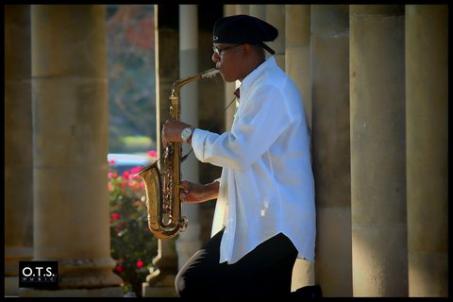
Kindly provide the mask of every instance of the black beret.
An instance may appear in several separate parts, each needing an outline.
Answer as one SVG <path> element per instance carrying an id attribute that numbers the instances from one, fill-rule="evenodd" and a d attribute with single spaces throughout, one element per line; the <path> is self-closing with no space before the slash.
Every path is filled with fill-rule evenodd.
<path id="1" fill-rule="evenodd" d="M 263 43 L 263 41 L 273 41 L 278 35 L 278 31 L 275 27 L 264 21 L 255 17 L 247 15 L 236 15 L 232 16 L 224 17 L 215 22 L 213 30 L 213 43 L 230 43 L 237 44 L 248 43 L 261 46 L 272 54 L 276 53 L 273 50 Z"/>

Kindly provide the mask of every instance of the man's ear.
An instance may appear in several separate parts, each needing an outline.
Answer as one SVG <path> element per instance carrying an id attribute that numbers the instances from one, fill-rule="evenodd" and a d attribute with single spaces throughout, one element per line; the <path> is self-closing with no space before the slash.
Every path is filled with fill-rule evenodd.
<path id="1" fill-rule="evenodd" d="M 260 52 L 258 47 L 254 45 L 249 43 L 245 43 L 244 46 L 244 54 L 248 56 L 253 55 L 257 55 L 261 56 L 261 55 L 265 56 L 264 51 Z"/>

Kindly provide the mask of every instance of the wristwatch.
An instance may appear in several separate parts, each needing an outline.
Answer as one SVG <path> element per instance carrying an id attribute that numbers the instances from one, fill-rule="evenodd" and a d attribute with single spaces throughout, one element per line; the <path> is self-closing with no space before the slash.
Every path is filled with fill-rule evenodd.
<path id="1" fill-rule="evenodd" d="M 181 138 L 183 142 L 188 143 L 188 141 L 190 138 L 193 132 L 193 129 L 189 127 L 185 128 L 184 128 L 181 133 Z"/>

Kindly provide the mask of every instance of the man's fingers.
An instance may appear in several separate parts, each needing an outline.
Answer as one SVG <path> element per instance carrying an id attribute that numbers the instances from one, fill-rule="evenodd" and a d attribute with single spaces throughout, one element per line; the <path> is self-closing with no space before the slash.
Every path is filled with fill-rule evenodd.
<path id="1" fill-rule="evenodd" d="M 188 193 L 190 191 L 191 187 L 190 182 L 186 181 L 181 181 L 181 183 L 180 183 L 184 191 L 184 192 Z"/>
<path id="2" fill-rule="evenodd" d="M 186 196 L 188 196 L 183 192 L 181 190 L 180 194 L 180 198 L 183 202 L 184 201 L 186 200 Z"/>

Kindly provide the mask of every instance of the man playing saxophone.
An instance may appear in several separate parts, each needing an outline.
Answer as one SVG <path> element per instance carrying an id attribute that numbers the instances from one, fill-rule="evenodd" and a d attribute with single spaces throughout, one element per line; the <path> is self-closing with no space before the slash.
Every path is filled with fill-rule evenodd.
<path id="1" fill-rule="evenodd" d="M 217 199 L 211 238 L 203 248 L 195 253 L 178 273 L 175 283 L 177 291 L 181 297 L 203 296 L 216 297 L 259 296 L 286 296 L 290 293 L 292 268 L 297 257 L 314 262 L 315 229 L 314 181 L 311 164 L 309 130 L 306 123 L 301 95 L 292 80 L 279 68 L 273 55 L 274 51 L 263 42 L 275 40 L 279 30 L 266 22 L 254 17 L 243 15 L 223 17 L 214 24 L 212 60 L 226 82 L 239 80 L 242 84 L 236 94 L 239 98 L 239 106 L 230 131 L 220 134 L 198 129 L 180 121 L 170 120 L 165 122 L 162 131 L 162 141 L 165 146 L 171 142 L 183 142 L 191 145 L 198 160 L 222 167 L 221 178 L 209 184 L 198 184 L 182 181 L 181 199 L 185 202 L 194 204 Z M 272 55 L 266 59 L 265 51 Z"/>

